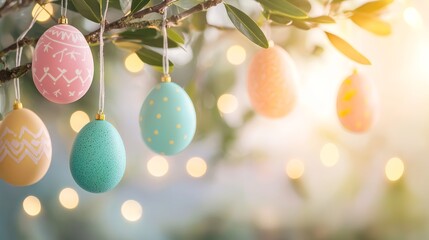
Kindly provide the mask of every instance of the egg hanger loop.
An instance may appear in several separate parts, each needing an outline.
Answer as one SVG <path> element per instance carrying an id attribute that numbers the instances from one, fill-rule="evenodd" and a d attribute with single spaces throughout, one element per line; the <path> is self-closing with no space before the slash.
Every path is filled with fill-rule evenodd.
<path id="1" fill-rule="evenodd" d="M 26 35 L 31 29 L 34 25 L 38 16 L 41 12 L 43 8 L 39 5 L 32 20 L 30 24 L 27 28 L 18 38 L 16 42 L 17 49 L 15 61 L 16 61 L 16 67 L 20 66 L 23 48 L 19 45 L 19 43 Z M 14 78 L 14 86 L 15 96 L 14 109 L 18 109 L 22 108 L 22 104 L 20 100 L 20 89 L 19 78 Z"/>
<path id="2" fill-rule="evenodd" d="M 169 74 L 169 68 L 168 49 L 168 43 L 167 24 L 168 6 L 163 9 L 162 25 L 163 43 L 163 62 L 162 60 L 163 66 L 163 73 L 162 82 L 170 82 L 171 80 L 171 78 Z"/>
<path id="3" fill-rule="evenodd" d="M 62 16 L 66 17 L 67 13 L 68 5 L 68 0 L 61 0 L 61 16 Z"/>
<path id="4" fill-rule="evenodd" d="M 59 20 L 58 21 L 59 24 L 68 24 L 68 20 L 66 15 L 67 15 L 68 4 L 68 0 L 61 0 L 61 9 L 60 7 L 61 16 Z"/>
<path id="5" fill-rule="evenodd" d="M 100 60 L 100 82 L 99 103 L 99 109 L 97 114 L 96 117 L 97 120 L 103 120 L 105 119 L 104 112 L 104 106 L 105 102 L 104 100 L 105 96 L 104 71 L 104 42 L 103 35 L 105 30 L 105 26 L 107 13 L 109 2 L 109 0 L 107 0 L 105 10 L 102 16 L 102 18 L 100 24 L 99 40 L 100 42 L 99 56 Z M 100 4 L 100 13 L 102 10 L 102 4 Z"/>

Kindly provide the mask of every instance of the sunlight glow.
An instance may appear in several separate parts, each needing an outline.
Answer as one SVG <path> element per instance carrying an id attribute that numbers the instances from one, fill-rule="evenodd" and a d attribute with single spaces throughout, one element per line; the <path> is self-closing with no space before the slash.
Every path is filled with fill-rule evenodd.
<path id="1" fill-rule="evenodd" d="M 147 163 L 147 168 L 150 174 L 156 177 L 161 177 L 167 174 L 167 173 L 169 169 L 169 165 L 166 159 L 160 156 L 153 156 Z"/>
<path id="2" fill-rule="evenodd" d="M 37 197 L 33 196 L 29 196 L 25 198 L 23 202 L 23 208 L 26 213 L 30 216 L 37 216 L 41 211 L 41 205 L 40 201 Z"/>
<path id="3" fill-rule="evenodd" d="M 385 173 L 388 180 L 393 182 L 398 180 L 403 176 L 404 170 L 405 169 L 403 161 L 399 158 L 395 157 L 396 158 L 391 158 L 387 163 L 385 167 Z"/>
<path id="4" fill-rule="evenodd" d="M 74 189 L 70 188 L 65 188 L 60 192 L 59 196 L 59 200 L 62 206 L 67 209 L 73 209 L 77 207 L 79 203 L 79 198 L 78 194 Z"/>
<path id="5" fill-rule="evenodd" d="M 74 132 L 75 131 L 77 134 L 88 122 L 89 124 L 90 120 L 89 115 L 82 111 L 76 111 L 71 115 L 70 120 L 70 125 Z"/>
<path id="6" fill-rule="evenodd" d="M 197 157 L 193 157 L 187 161 L 186 168 L 187 171 L 189 175 L 195 178 L 197 178 L 201 177 L 206 174 L 207 169 L 207 165 L 204 159 Z"/>
<path id="7" fill-rule="evenodd" d="M 137 221 L 140 219 L 141 219 L 143 213 L 143 209 L 139 202 L 138 202 L 134 200 L 128 200 L 124 202 L 121 207 L 121 213 L 124 218 L 128 221 L 133 222 Z"/>
<path id="8" fill-rule="evenodd" d="M 304 173 L 305 168 L 304 164 L 301 160 L 297 159 L 293 159 L 286 163 L 286 173 L 290 179 L 297 179 L 301 178 Z"/>
<path id="9" fill-rule="evenodd" d="M 233 112 L 237 110 L 238 106 L 238 101 L 236 97 L 234 95 L 230 94 L 223 94 L 223 95 L 219 97 L 217 104 L 219 111 L 225 114 L 233 113 Z"/>

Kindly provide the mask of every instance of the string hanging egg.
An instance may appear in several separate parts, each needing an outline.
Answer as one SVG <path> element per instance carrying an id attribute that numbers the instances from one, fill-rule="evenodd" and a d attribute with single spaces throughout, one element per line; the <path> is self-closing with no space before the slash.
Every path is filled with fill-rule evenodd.
<path id="1" fill-rule="evenodd" d="M 294 107 L 297 97 L 297 89 L 298 75 L 295 64 L 290 56 L 283 48 L 276 46 L 272 46 L 268 48 L 260 50 L 253 58 L 249 66 L 247 82 L 247 88 L 251 103 L 257 113 L 270 118 L 279 118 L 288 114 Z"/>
<path id="2" fill-rule="evenodd" d="M 93 55 L 85 38 L 79 30 L 72 26 L 67 24 L 67 18 L 61 17 L 59 21 L 60 24 L 54 26 L 45 31 L 36 44 L 32 61 L 32 75 L 34 83 L 39 92 L 47 99 L 55 103 L 64 104 L 75 102 L 85 95 L 91 85 L 94 73 Z"/>
<path id="3" fill-rule="evenodd" d="M 155 86 L 150 92 L 146 98 L 141 108 L 140 115 L 140 127 L 142 137 L 149 148 L 155 152 L 165 155 L 173 155 L 185 149 L 191 142 L 195 133 L 196 127 L 196 115 L 194 107 L 191 100 L 185 91 L 177 84 L 170 82 L 162 82 Z"/>
<path id="4" fill-rule="evenodd" d="M 92 121 L 83 127 L 78 134 L 73 144 L 70 159 L 70 168 L 72 176 L 78 185 L 87 191 L 95 193 L 99 193 L 109 191 L 118 185 L 122 178 L 125 172 L 126 162 L 126 154 L 124 145 L 120 135 L 113 125 L 105 120 L 104 109 L 104 97 L 105 93 L 104 84 L 104 57 L 103 52 L 104 44 L 103 35 L 105 27 L 105 22 L 109 1 L 106 1 L 106 5 L 104 13 L 101 18 L 99 39 L 100 43 L 100 85 L 99 110 L 96 116 L 96 120 Z"/>
<path id="5" fill-rule="evenodd" d="M 171 78 L 169 74 L 168 47 L 167 24 L 167 6 L 164 10 L 162 18 L 163 48 L 163 73 L 162 82 L 156 85 L 149 93 L 141 107 L 139 123 L 142 137 L 147 146 L 154 152 L 164 155 L 172 155 L 178 153 L 186 148 L 191 142 L 195 133 L 196 127 L 196 115 L 194 107 L 190 98 L 184 90 L 179 85 L 171 82 Z"/>
<path id="6" fill-rule="evenodd" d="M 0 179 L 14 186 L 26 186 L 34 184 L 43 178 L 48 170 L 51 162 L 52 150 L 50 137 L 47 129 L 41 119 L 35 113 L 28 109 L 22 107 L 20 102 L 14 103 L 14 110 L 7 114 L 0 126 Z"/>
<path id="7" fill-rule="evenodd" d="M 337 115 L 341 124 L 351 132 L 360 133 L 368 131 L 375 121 L 377 108 L 377 100 L 375 88 L 369 80 L 355 71 L 355 72 L 344 80 L 341 85 L 338 92 L 336 105 L 337 109 Z"/>

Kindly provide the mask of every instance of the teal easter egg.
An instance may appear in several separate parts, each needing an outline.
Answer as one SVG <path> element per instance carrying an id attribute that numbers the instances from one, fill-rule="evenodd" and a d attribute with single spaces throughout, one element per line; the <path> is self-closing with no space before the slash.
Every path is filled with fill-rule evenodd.
<path id="1" fill-rule="evenodd" d="M 196 113 L 192 101 L 184 90 L 177 84 L 170 82 L 163 82 L 155 86 L 147 96 L 141 108 L 139 121 L 142 136 L 147 146 L 152 150 L 157 153 L 165 155 L 172 155 L 178 153 L 188 146 L 191 142 L 195 133 L 196 127 Z"/>
<path id="2" fill-rule="evenodd" d="M 78 134 L 74 142 L 71 153 L 70 162 L 70 169 L 73 177 L 78 185 L 87 191 L 95 193 L 105 192 L 115 187 L 120 181 L 124 175 L 126 164 L 126 154 L 124 145 L 120 135 L 113 125 L 104 120 L 93 120 L 82 128 Z"/>

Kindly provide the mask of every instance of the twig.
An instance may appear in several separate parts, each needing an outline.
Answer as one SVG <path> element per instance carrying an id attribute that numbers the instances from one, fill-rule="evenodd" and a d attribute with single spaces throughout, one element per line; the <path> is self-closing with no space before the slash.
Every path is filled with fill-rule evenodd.
<path id="1" fill-rule="evenodd" d="M 126 28 L 139 29 L 150 27 L 160 27 L 161 20 L 140 20 L 145 16 L 151 13 L 160 13 L 167 7 L 178 0 L 165 0 L 159 4 L 142 10 L 131 15 L 128 15 L 110 23 L 106 24 L 105 31 L 106 32 L 116 29 L 122 29 Z M 222 0 L 208 0 L 199 4 L 177 15 L 171 16 L 168 20 L 168 27 L 177 26 L 182 21 L 194 13 L 207 10 L 208 8 L 213 7 L 222 2 Z M 25 71 L 20 76 L 26 73 L 31 67 L 31 63 L 12 69 L 7 69 L 1 70 L 0 81 L 3 83 L 13 79 L 13 70 L 18 68 Z M 89 44 L 98 44 L 99 40 L 99 36 L 100 28 L 84 36 Z M 19 46 L 34 45 L 37 43 L 38 39 L 25 38 L 18 42 Z M 0 51 L 0 57 L 4 56 L 11 51 L 16 50 L 18 44 L 14 43 Z M 25 67 L 29 65 L 29 69 Z"/>
<path id="2" fill-rule="evenodd" d="M 7 69 L 0 70 L 0 82 L 3 83 L 4 83 L 15 78 L 19 78 L 20 77 L 26 73 L 31 69 L 31 63 L 26 63 L 28 64 L 22 65 L 11 69 L 5 68 Z"/>

